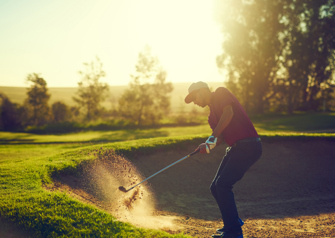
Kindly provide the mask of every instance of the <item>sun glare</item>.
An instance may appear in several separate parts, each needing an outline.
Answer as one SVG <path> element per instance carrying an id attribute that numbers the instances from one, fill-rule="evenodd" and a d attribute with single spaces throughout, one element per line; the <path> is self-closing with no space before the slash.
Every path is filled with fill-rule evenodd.
<path id="1" fill-rule="evenodd" d="M 44 2 L 43 6 L 35 2 L 36 7 L 32 6 L 26 10 L 25 6 L 21 6 L 20 14 L 15 17 L 8 13 L 14 27 L 7 27 L 7 38 L 0 48 L 5 46 L 11 49 L 10 56 L 5 59 L 0 58 L 4 69 L 1 76 L 12 80 L 0 84 L 11 86 L 23 86 L 25 75 L 33 72 L 40 73 L 47 81 L 49 86 L 53 87 L 58 86 L 75 87 L 80 78 L 77 72 L 82 69 L 82 63 L 93 61 L 97 55 L 103 63 L 107 76 L 105 80 L 111 85 L 127 85 L 131 79 L 130 74 L 134 73 L 138 55 L 146 45 L 150 46 L 154 55 L 158 57 L 162 66 L 168 73 L 167 80 L 173 82 L 189 82 L 198 80 L 223 82 L 223 78 L 216 67 L 215 57 L 221 53 L 221 34 L 212 17 L 213 10 L 212 1 L 204 0 L 126 0 L 122 1 L 112 0 L 98 0 L 94 2 L 77 0 L 70 4 L 65 1 L 53 2 Z M 16 85 L 11 85 L 14 81 Z"/>
<path id="2" fill-rule="evenodd" d="M 117 6 L 112 4 L 102 6 L 101 4 L 98 9 L 105 8 L 104 12 L 99 12 L 97 17 L 101 20 L 94 25 L 100 26 L 96 29 L 99 33 L 99 53 L 102 57 L 102 62 L 110 61 L 108 65 L 107 76 L 114 73 L 122 74 L 121 78 L 130 79 L 129 75 L 133 73 L 139 52 L 148 44 L 151 48 L 153 54 L 158 57 L 163 67 L 168 73 L 167 81 L 178 82 L 188 82 L 197 80 L 212 81 L 223 81 L 222 75 L 220 75 L 216 66 L 215 58 L 220 52 L 222 38 L 217 26 L 214 21 L 212 15 L 213 10 L 211 1 L 201 0 L 196 1 L 188 0 L 180 1 L 176 0 L 162 1 L 152 0 L 130 1 L 119 1 Z M 90 44 L 93 48 L 85 49 L 94 52 L 97 44 Z M 119 11 L 114 11 L 116 7 Z M 123 79 L 121 82 L 125 84 Z M 117 78 L 113 76 L 110 78 Z"/>
<path id="3" fill-rule="evenodd" d="M 211 73 L 210 71 L 218 72 L 215 63 L 215 57 L 220 51 L 221 36 L 212 18 L 212 6 L 210 1 L 163 1 L 148 0 L 144 1 L 135 1 L 134 5 L 130 6 L 127 25 L 129 30 L 134 32 L 135 39 L 130 39 L 130 45 L 132 45 L 131 41 L 136 40 L 141 48 L 147 44 L 151 47 L 153 51 L 159 58 L 163 66 L 167 68 L 168 74 L 174 78 L 169 80 L 178 80 L 178 78 L 183 81 L 187 80 L 187 77 L 205 76 Z M 139 49 L 133 49 L 138 51 Z"/>

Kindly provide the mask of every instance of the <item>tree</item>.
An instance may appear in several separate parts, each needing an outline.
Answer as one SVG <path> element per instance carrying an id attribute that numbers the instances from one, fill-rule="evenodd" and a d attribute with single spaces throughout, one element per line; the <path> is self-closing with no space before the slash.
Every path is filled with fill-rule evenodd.
<path id="1" fill-rule="evenodd" d="M 130 88 L 126 90 L 119 100 L 119 111 L 121 116 L 139 125 L 148 124 L 154 124 L 163 118 L 163 116 L 168 114 L 170 107 L 170 96 L 168 95 L 173 89 L 172 83 L 165 83 L 167 73 L 160 65 L 157 57 L 152 56 L 150 47 L 146 46 L 143 51 L 139 53 L 138 61 L 135 67 L 136 71 L 134 75 L 131 75 L 132 81 L 130 84 Z"/>
<path id="2" fill-rule="evenodd" d="M 222 26 L 222 31 L 225 37 L 222 45 L 223 53 L 217 57 L 217 64 L 220 69 L 226 70 L 229 77 L 227 85 L 236 95 L 240 95 L 241 100 L 247 111 L 252 111 L 260 113 L 272 106 L 285 104 L 287 112 L 291 113 L 298 108 L 305 110 L 319 108 L 321 101 L 330 100 L 334 84 L 332 76 L 334 71 L 335 40 L 334 36 L 335 28 L 335 0 L 275 0 L 271 1 L 263 0 L 228 0 L 222 1 L 218 0 L 216 18 Z"/>
<path id="3" fill-rule="evenodd" d="M 273 87 L 278 77 L 276 73 L 280 66 L 280 58 L 283 46 L 280 40 L 280 34 L 283 29 L 283 24 L 280 20 L 282 15 L 283 2 L 277 1 L 258 0 L 250 1 L 244 1 L 228 0 L 224 1 L 218 0 L 216 3 L 216 18 L 222 27 L 222 31 L 225 37 L 222 45 L 223 53 L 217 57 L 217 64 L 219 68 L 227 71 L 229 77 L 227 85 L 236 95 L 240 95 L 241 101 L 247 111 L 253 111 L 259 113 L 263 113 L 266 107 L 268 107 L 268 101 L 274 96 Z"/>
<path id="4" fill-rule="evenodd" d="M 96 60 L 89 63 L 84 63 L 85 71 L 79 71 L 79 73 L 82 77 L 82 78 L 78 85 L 77 97 L 73 97 L 74 101 L 77 102 L 80 108 L 85 110 L 85 119 L 89 121 L 97 119 L 101 111 L 101 107 L 100 103 L 104 101 L 107 96 L 109 91 L 109 87 L 107 83 L 100 82 L 101 78 L 106 76 L 105 72 L 102 68 L 103 65 L 97 56 Z"/>
<path id="5" fill-rule="evenodd" d="M 49 110 L 48 101 L 50 97 L 50 94 L 48 93 L 47 84 L 45 80 L 41 77 L 40 78 L 39 74 L 34 73 L 28 75 L 26 81 L 31 84 L 30 88 L 28 88 L 27 94 L 28 98 L 27 99 L 27 103 L 33 108 L 32 123 L 34 125 L 42 125 L 46 123 L 49 119 Z"/>
<path id="6" fill-rule="evenodd" d="M 285 81 L 286 89 L 283 93 L 283 97 L 287 100 L 287 112 L 292 113 L 295 109 L 306 110 L 317 110 L 323 104 L 322 101 L 331 100 L 332 87 L 334 86 L 333 75 L 335 68 L 334 59 L 335 61 L 335 42 L 334 38 L 335 26 L 335 0 L 322 0 L 318 1 L 306 0 L 291 0 L 289 5 L 285 10 L 288 21 L 285 24 L 285 40 L 287 44 L 283 55 L 285 68 L 287 73 L 287 77 Z"/>
<path id="7" fill-rule="evenodd" d="M 55 122 L 60 122 L 67 121 L 69 118 L 70 120 L 71 115 L 70 111 L 68 107 L 65 103 L 58 101 L 54 103 L 53 103 L 51 107 L 51 109 L 54 123 Z"/>

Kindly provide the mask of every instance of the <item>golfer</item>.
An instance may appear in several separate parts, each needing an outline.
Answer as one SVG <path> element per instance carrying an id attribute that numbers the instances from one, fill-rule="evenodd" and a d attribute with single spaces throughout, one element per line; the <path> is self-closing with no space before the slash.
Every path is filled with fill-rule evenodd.
<path id="1" fill-rule="evenodd" d="M 208 118 L 208 122 L 213 132 L 206 142 L 199 145 L 200 153 L 209 153 L 217 145 L 224 141 L 228 144 L 226 152 L 210 187 L 211 192 L 216 200 L 220 210 L 224 224 L 223 228 L 217 230 L 218 234 L 212 236 L 214 237 L 235 238 L 243 238 L 242 228 L 243 221 L 239 218 L 232 189 L 234 184 L 242 178 L 245 173 L 260 157 L 262 153 L 262 147 L 260 139 L 252 123 L 247 114 L 235 96 L 227 89 L 223 87 L 219 87 L 212 93 L 207 84 L 203 82 L 197 82 L 190 85 L 188 90 L 189 94 L 185 98 L 186 103 L 193 103 L 203 108 L 209 105 L 210 111 Z"/>

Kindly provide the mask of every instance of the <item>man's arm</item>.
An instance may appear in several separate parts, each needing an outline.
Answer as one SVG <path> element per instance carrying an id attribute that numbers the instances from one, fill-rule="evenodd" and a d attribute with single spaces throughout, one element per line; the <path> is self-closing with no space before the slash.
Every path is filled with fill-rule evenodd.
<path id="1" fill-rule="evenodd" d="M 212 136 L 217 137 L 215 138 L 219 137 L 223 130 L 228 126 L 232 119 L 234 114 L 233 110 L 231 105 L 227 105 L 227 106 L 223 108 L 223 112 L 217 125 L 212 134 Z"/>
<path id="2" fill-rule="evenodd" d="M 216 127 L 213 131 L 212 136 L 214 136 L 216 139 L 217 137 L 216 142 L 213 147 L 214 148 L 216 144 L 220 144 L 224 139 L 221 133 L 229 124 L 231 122 L 233 115 L 234 115 L 233 110 L 231 105 L 226 105 L 228 106 L 224 107 L 223 112 L 218 123 Z M 200 144 L 198 148 L 200 148 L 200 153 L 209 153 L 209 150 L 213 148 L 211 146 L 207 144 L 207 140 L 206 143 L 204 143 Z"/>

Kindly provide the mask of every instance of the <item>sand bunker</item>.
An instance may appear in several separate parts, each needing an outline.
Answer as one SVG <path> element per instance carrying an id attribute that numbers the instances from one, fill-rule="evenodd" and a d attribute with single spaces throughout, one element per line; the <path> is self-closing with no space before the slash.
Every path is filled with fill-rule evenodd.
<path id="1" fill-rule="evenodd" d="M 115 217 L 119 220 L 124 222 L 128 222 L 140 227 L 168 230 L 175 230 L 179 228 L 176 224 L 173 224 L 174 216 L 160 216 L 154 215 L 155 209 L 155 199 L 151 191 L 144 183 L 125 193 L 121 191 L 117 188 L 121 185 L 128 189 L 142 181 L 144 177 L 140 175 L 135 166 L 123 157 L 111 150 L 103 151 L 102 149 L 94 152 L 98 157 L 98 159 L 82 164 L 77 171 L 76 175 L 64 174 L 55 178 L 55 188 L 70 191 L 71 195 L 76 197 L 83 201 L 96 205 L 111 213 Z"/>
<path id="2" fill-rule="evenodd" d="M 97 161 L 83 165 L 77 176 L 65 174 L 56 179 L 55 186 L 67 190 L 73 196 L 107 211 L 120 220 L 132 223 L 137 226 L 166 230 L 171 233 L 181 232 L 197 237 L 210 237 L 215 229 L 222 226 L 219 210 L 209 191 L 209 187 L 224 154 L 225 146 L 219 146 L 208 155 L 197 154 L 170 168 L 127 193 L 118 190 L 118 186 L 130 187 L 163 168 L 188 154 L 194 150 L 194 145 L 181 149 L 140 156 L 130 161 L 109 151 L 99 155 Z M 263 142 L 263 156 L 245 175 L 242 181 L 238 182 L 234 188 L 235 197 L 240 217 L 246 222 L 243 227 L 244 233 L 247 237 L 335 237 L 335 171 L 335 142 L 318 139 L 320 140 L 302 142 L 297 140 L 277 142 Z"/>

